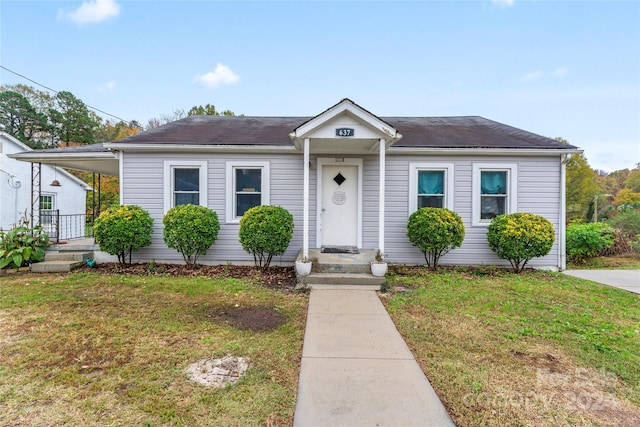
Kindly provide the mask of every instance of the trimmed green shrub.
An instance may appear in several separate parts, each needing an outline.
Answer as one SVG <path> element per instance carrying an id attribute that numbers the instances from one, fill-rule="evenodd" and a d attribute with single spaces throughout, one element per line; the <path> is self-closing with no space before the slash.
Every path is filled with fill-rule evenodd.
<path id="1" fill-rule="evenodd" d="M 199 256 L 205 253 L 216 242 L 220 226 L 218 217 L 216 212 L 203 206 L 189 204 L 177 206 L 169 210 L 165 215 L 163 219 L 164 228 L 163 231 L 163 238 L 168 247 L 176 250 L 181 253 L 186 264 L 191 267 L 195 265 Z"/>
<path id="2" fill-rule="evenodd" d="M 501 258 L 509 261 L 515 273 L 520 273 L 530 259 L 547 255 L 550 251 L 555 240 L 555 233 L 553 225 L 544 217 L 529 213 L 514 213 L 501 215 L 493 218 L 487 230 L 487 236 L 489 247 Z"/>
<path id="3" fill-rule="evenodd" d="M 566 249 L 568 259 L 573 262 L 581 262 L 588 258 L 597 256 L 605 250 L 611 247 L 614 241 L 613 230 L 607 223 L 597 222 L 599 223 L 573 223 L 567 227 L 566 234 Z"/>
<path id="4" fill-rule="evenodd" d="M 151 236 L 153 225 L 153 220 L 147 211 L 136 205 L 123 205 L 121 206 L 113 206 L 104 211 L 96 220 L 94 226 L 94 232 L 95 240 L 101 250 L 110 254 L 118 256 L 118 262 L 122 265 L 126 265 L 128 256 L 130 265 L 132 253 L 142 248 L 151 244 Z"/>
<path id="5" fill-rule="evenodd" d="M 421 250 L 425 258 L 426 264 L 434 271 L 436 271 L 440 258 L 451 250 L 458 247 L 462 244 L 465 234 L 465 227 L 461 218 L 457 213 L 445 208 L 438 208 L 427 207 L 418 209 L 409 218 L 407 226 L 407 234 L 410 242 Z"/>
<path id="6" fill-rule="evenodd" d="M 241 245 L 245 251 L 253 255 L 254 259 L 255 265 L 264 269 L 268 268 L 274 255 L 280 255 L 284 253 L 288 247 L 293 234 L 294 223 L 293 222 L 293 216 L 284 208 L 278 206 L 260 205 L 252 208 L 246 211 L 240 221 L 239 237 Z"/>
<path id="7" fill-rule="evenodd" d="M 12 229 L 5 232 L 0 231 L 0 269 L 9 268 L 19 268 L 44 259 L 45 253 L 44 248 L 49 245 L 49 238 L 44 232 L 40 225 L 29 229 L 29 223 L 26 218 L 22 218 L 21 222 Z"/>

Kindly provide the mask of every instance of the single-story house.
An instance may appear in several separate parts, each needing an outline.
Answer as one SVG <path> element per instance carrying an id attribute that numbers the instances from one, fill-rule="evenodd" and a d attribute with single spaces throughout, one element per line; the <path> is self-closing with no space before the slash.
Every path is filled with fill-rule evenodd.
<path id="1" fill-rule="evenodd" d="M 91 186 L 63 169 L 50 165 L 44 165 L 40 168 L 32 168 L 31 164 L 15 160 L 12 156 L 17 153 L 34 153 L 32 149 L 6 132 L 0 130 L 0 230 L 9 230 L 15 225 L 27 214 L 27 219 L 31 221 L 32 204 L 36 204 L 34 223 L 40 222 L 46 232 L 53 238 L 67 239 L 73 234 L 83 234 L 85 225 L 86 192 L 92 190 Z M 34 197 L 31 184 L 34 179 L 39 186 L 38 191 L 39 197 Z"/>
<path id="2" fill-rule="evenodd" d="M 450 208 L 461 216 L 466 226 L 466 236 L 462 245 L 442 258 L 441 264 L 479 265 L 484 264 L 506 265 L 488 248 L 485 231 L 492 217 L 501 213 L 529 212 L 546 217 L 555 227 L 556 241 L 549 255 L 531 261 L 530 265 L 540 268 L 563 269 L 565 265 L 565 164 L 571 154 L 581 152 L 577 147 L 480 117 L 378 117 L 349 99 L 345 99 L 313 117 L 235 117 L 191 116 L 116 142 L 106 143 L 99 147 L 50 150 L 36 154 L 25 153 L 14 157 L 28 161 L 54 162 L 59 165 L 119 175 L 122 203 L 139 205 L 150 212 L 155 221 L 152 245 L 134 255 L 139 261 L 154 259 L 159 262 L 181 262 L 181 256 L 162 242 L 162 217 L 169 209 L 177 204 L 192 203 L 209 207 L 218 213 L 221 224 L 218 241 L 199 261 L 205 263 L 253 263 L 252 256 L 244 252 L 238 241 L 239 220 L 248 208 L 261 204 L 280 205 L 291 212 L 295 222 L 294 234 L 288 251 L 273 262 L 289 264 L 312 248 L 343 246 L 382 251 L 390 263 L 422 264 L 423 254 L 406 237 L 406 226 L 409 215 L 418 208 L 426 206 Z"/>

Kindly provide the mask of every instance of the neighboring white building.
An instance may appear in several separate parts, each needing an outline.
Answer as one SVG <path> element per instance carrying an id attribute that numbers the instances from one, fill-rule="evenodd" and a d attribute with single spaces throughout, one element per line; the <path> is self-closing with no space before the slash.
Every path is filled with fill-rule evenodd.
<path id="1" fill-rule="evenodd" d="M 51 237 L 55 236 L 54 218 L 53 213 L 59 210 L 60 218 L 60 238 L 80 237 L 74 234 L 84 234 L 84 222 L 86 211 L 86 192 L 92 189 L 89 185 L 62 169 L 48 165 L 42 164 L 41 169 L 41 193 L 39 207 L 43 211 L 42 224 Z M 7 230 L 13 227 L 26 213 L 29 219 L 31 215 L 31 206 L 32 192 L 31 182 L 32 164 L 10 158 L 9 155 L 33 150 L 29 147 L 5 132 L 0 131 L 0 230 Z M 59 186 L 51 185 L 55 181 L 59 182 Z"/>

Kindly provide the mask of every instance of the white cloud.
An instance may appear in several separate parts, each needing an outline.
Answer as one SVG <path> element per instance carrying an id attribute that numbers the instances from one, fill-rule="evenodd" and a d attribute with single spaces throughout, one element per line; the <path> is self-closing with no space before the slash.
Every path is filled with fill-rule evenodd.
<path id="1" fill-rule="evenodd" d="M 567 75 L 569 71 L 569 69 L 565 66 L 561 66 L 555 70 L 553 74 L 557 77 L 563 77 Z"/>
<path id="2" fill-rule="evenodd" d="M 198 75 L 194 78 L 193 82 L 209 89 L 213 89 L 222 84 L 230 84 L 239 81 L 240 77 L 224 64 L 218 63 L 216 66 L 215 70 L 202 75 Z"/>
<path id="3" fill-rule="evenodd" d="M 543 75 L 542 71 L 537 70 L 537 71 L 530 72 L 525 74 L 521 79 L 522 82 L 527 83 L 528 83 L 541 79 Z"/>
<path id="4" fill-rule="evenodd" d="M 61 10 L 58 14 L 58 19 L 68 19 L 80 25 L 98 23 L 108 19 L 120 15 L 120 5 L 114 0 L 93 0 L 88 2 L 83 2 L 82 5 L 72 12 L 65 12 Z"/>
<path id="5" fill-rule="evenodd" d="M 513 6 L 514 2 L 514 0 L 492 0 L 492 3 L 502 8 L 510 7 Z"/>
<path id="6" fill-rule="evenodd" d="M 113 79 L 105 84 L 99 87 L 98 90 L 100 92 L 111 92 L 115 90 L 117 85 L 116 84 L 116 83 Z"/>

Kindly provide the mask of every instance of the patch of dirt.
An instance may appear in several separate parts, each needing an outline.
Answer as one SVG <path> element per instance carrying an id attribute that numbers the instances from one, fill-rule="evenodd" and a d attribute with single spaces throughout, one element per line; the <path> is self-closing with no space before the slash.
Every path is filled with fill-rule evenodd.
<path id="1" fill-rule="evenodd" d="M 220 387 L 237 382 L 244 374 L 249 366 L 248 359 L 241 357 L 236 357 L 227 355 L 220 359 L 204 359 L 189 365 L 185 371 L 190 379 L 206 387 Z"/>
<path id="2" fill-rule="evenodd" d="M 122 266 L 117 263 L 101 263 L 93 267 L 83 266 L 79 271 L 96 271 L 108 275 L 119 275 L 124 274 L 146 276 L 165 276 L 204 277 L 216 278 L 223 277 L 245 279 L 269 288 L 293 293 L 296 285 L 295 267 L 281 267 L 273 266 L 266 270 L 250 266 L 222 265 L 197 265 L 191 268 L 181 264 L 138 263 L 126 266 Z"/>
<path id="3" fill-rule="evenodd" d="M 265 306 L 250 306 L 248 307 L 229 307 L 215 311 L 212 316 L 215 320 L 223 322 L 242 330 L 249 330 L 253 332 L 261 332 L 274 329 L 286 323 L 287 320 L 285 316 L 277 311 L 275 307 Z"/>

